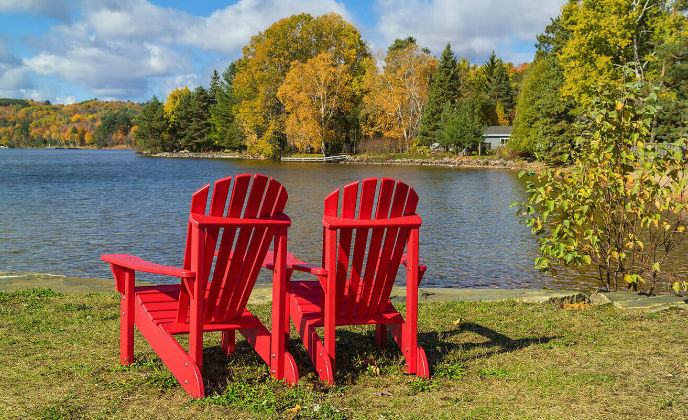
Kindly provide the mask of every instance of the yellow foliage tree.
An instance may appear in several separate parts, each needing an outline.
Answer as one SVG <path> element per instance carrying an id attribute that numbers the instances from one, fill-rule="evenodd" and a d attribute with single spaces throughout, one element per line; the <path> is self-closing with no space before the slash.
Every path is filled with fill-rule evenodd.
<path id="1" fill-rule="evenodd" d="M 384 56 L 384 66 L 381 72 L 373 60 L 368 61 L 364 81 L 364 85 L 367 92 L 363 100 L 363 113 L 365 120 L 363 129 L 365 134 L 372 135 L 379 133 L 385 136 L 400 138 L 404 140 L 406 147 L 415 139 L 428 98 L 431 77 L 439 63 L 436 59 L 420 49 L 414 42 L 404 48 L 390 51 Z"/>
<path id="2" fill-rule="evenodd" d="M 248 45 L 243 48 L 243 56 L 236 62 L 237 72 L 233 81 L 234 94 L 237 101 L 234 111 L 246 135 L 246 143 L 250 152 L 266 155 L 275 155 L 280 153 L 281 145 L 286 136 L 286 118 L 284 106 L 277 97 L 277 92 L 294 62 L 304 63 L 323 52 L 331 54 L 335 63 L 347 65 L 352 79 L 352 92 L 360 97 L 364 70 L 363 61 L 370 54 L 357 29 L 337 14 L 329 14 L 314 18 L 308 14 L 300 14 L 279 20 L 262 32 L 252 37 Z"/>
<path id="3" fill-rule="evenodd" d="M 169 119 L 173 119 L 174 115 L 174 111 L 178 105 L 182 97 L 191 94 L 190 89 L 186 86 L 183 88 L 177 88 L 172 91 L 168 96 L 166 101 L 163 107 L 164 111 L 164 115 Z"/>
<path id="4" fill-rule="evenodd" d="M 305 63 L 295 62 L 287 74 L 284 82 L 279 89 L 277 95 L 279 99 L 284 105 L 287 113 L 286 126 L 287 141 L 302 151 L 310 149 L 317 151 L 321 151 L 324 155 L 330 142 L 336 138 L 332 125 L 335 115 L 339 112 L 348 112 L 352 109 L 351 76 L 348 65 L 344 63 L 336 63 L 333 55 L 328 52 L 324 52 L 309 60 Z"/>

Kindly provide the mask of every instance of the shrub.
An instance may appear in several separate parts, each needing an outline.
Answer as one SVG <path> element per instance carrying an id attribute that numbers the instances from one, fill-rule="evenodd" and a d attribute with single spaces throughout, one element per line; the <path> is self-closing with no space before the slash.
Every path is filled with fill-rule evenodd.
<path id="1" fill-rule="evenodd" d="M 664 272 L 667 257 L 686 239 L 686 209 L 684 196 L 688 184 L 687 165 L 682 153 L 683 141 L 670 145 L 655 145 L 649 143 L 652 120 L 657 110 L 653 105 L 657 99 L 655 92 L 648 95 L 642 82 L 634 82 L 615 89 L 603 90 L 593 103 L 582 136 L 577 139 L 570 157 L 574 164 L 569 170 L 549 169 L 528 183 L 529 200 L 519 205 L 519 213 L 539 238 L 541 256 L 536 259 L 536 265 L 544 271 L 557 264 L 579 266 L 592 265 L 604 289 L 617 289 L 620 280 L 632 290 L 641 290 L 646 283 L 651 293 L 661 277 L 671 280 L 671 273 Z M 673 282 L 674 291 L 687 286 L 686 282 Z"/>

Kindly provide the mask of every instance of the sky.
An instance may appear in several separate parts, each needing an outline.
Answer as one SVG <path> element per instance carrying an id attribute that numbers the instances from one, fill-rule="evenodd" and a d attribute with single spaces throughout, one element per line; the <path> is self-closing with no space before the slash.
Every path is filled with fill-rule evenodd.
<path id="1" fill-rule="evenodd" d="M 281 18 L 304 12 L 317 16 L 335 11 L 357 27 L 373 52 L 386 49 L 396 38 L 414 37 L 420 46 L 429 48 L 438 58 L 448 41 L 457 56 L 469 58 L 472 63 L 483 63 L 493 50 L 498 57 L 516 64 L 533 60 L 536 37 L 559 12 L 565 0 L 259 0 L 208 1 L 196 0 L 0 0 L 0 97 L 30 99 L 55 103 L 72 103 L 89 99 L 146 101 L 156 94 L 162 100 L 176 87 L 207 85 L 214 68 L 221 72 L 233 61 L 240 57 L 242 48 L 250 38 Z"/>

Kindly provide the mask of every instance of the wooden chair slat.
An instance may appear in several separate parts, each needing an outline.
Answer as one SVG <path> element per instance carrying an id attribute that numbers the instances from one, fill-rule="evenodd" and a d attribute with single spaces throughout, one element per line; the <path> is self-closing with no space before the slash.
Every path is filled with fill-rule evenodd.
<path id="1" fill-rule="evenodd" d="M 349 279 L 349 288 L 346 296 L 360 296 L 360 282 L 366 249 L 366 245 L 368 240 L 369 229 L 356 229 L 353 258 L 351 266 L 351 271 Z M 377 183 L 376 177 L 363 180 L 359 202 L 358 218 L 362 220 L 368 220 L 371 218 L 375 195 L 375 190 Z M 358 302 L 358 298 L 347 300 L 344 317 L 349 318 L 353 318 L 355 311 L 355 307 Z"/>
<path id="2" fill-rule="evenodd" d="M 360 303 L 357 312 L 357 317 L 362 317 L 366 315 L 371 302 L 374 283 L 376 277 L 378 258 L 380 252 L 386 229 L 384 228 L 373 228 L 368 249 L 368 257 L 365 265 L 365 269 L 363 290 Z M 380 184 L 377 200 L 377 206 L 375 215 L 375 219 L 389 219 L 389 209 L 391 202 L 395 185 L 394 179 L 383 178 Z"/>

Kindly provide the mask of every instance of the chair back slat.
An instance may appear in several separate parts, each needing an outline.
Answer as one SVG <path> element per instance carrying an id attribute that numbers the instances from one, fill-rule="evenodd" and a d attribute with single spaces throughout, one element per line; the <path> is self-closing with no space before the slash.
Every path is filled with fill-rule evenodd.
<path id="1" fill-rule="evenodd" d="M 386 229 L 385 236 L 375 271 L 375 275 L 374 286 L 367 305 L 368 316 L 378 312 L 379 300 L 384 299 L 383 292 L 386 288 L 388 282 L 390 285 L 389 290 L 395 279 L 388 279 L 388 269 L 396 264 L 392 259 L 393 248 L 396 243 L 397 235 L 399 229 L 390 227 Z M 403 213 L 406 198 L 409 188 L 407 185 L 399 182 L 396 186 L 389 214 L 389 218 L 400 217 Z M 402 255 L 396 263 L 398 264 Z"/>
<path id="2" fill-rule="evenodd" d="M 232 247 L 234 242 L 237 228 L 227 228 L 223 230 L 217 257 L 215 261 L 215 269 L 213 273 L 213 277 L 209 288 L 207 300 L 211 302 L 217 301 L 220 291 L 223 286 L 232 289 L 233 284 L 226 284 L 228 275 L 229 261 L 232 255 Z M 234 218 L 240 218 L 242 212 L 247 193 L 251 180 L 251 174 L 243 174 L 235 177 L 230 200 L 227 211 L 227 217 Z M 210 322 L 215 313 L 216 306 L 207 305 L 204 318 L 204 322 Z"/>
<path id="3" fill-rule="evenodd" d="M 335 311 L 336 316 L 349 319 L 368 317 L 381 313 L 385 310 L 405 250 L 410 236 L 411 228 L 389 227 L 385 228 L 339 228 L 336 243 L 325 242 L 325 247 L 336 246 L 337 262 L 325 262 L 324 266 L 334 270 L 336 288 Z M 415 214 L 418 201 L 418 197 L 414 190 L 402 182 L 383 178 L 380 182 L 375 178 L 352 183 L 342 188 L 342 200 L 339 206 L 340 191 L 336 190 L 325 199 L 325 215 L 370 220 L 374 213 L 374 218 L 380 220 L 401 217 Z M 324 255 L 329 255 L 325 250 Z"/>
<path id="4" fill-rule="evenodd" d="M 374 281 L 376 277 L 377 263 L 386 229 L 384 228 L 373 228 L 368 247 L 368 254 L 365 267 L 363 286 L 361 291 L 357 310 L 356 317 L 362 317 L 367 315 L 367 307 L 369 304 L 372 291 L 373 293 Z M 377 206 L 375 214 L 375 219 L 388 219 L 389 209 L 395 184 L 393 179 L 383 178 L 380 184 L 377 199 Z"/>
<path id="5" fill-rule="evenodd" d="M 241 273 L 250 238 L 253 230 L 252 228 L 243 227 L 237 229 L 236 238 L 229 262 L 228 272 L 223 285 L 213 318 L 213 322 L 223 322 L 228 311 L 231 301 L 238 290 L 242 290 L 241 277 Z M 246 202 L 242 218 L 256 218 L 258 214 L 265 190 L 267 184 L 268 178 L 262 175 L 256 174 L 253 178 Z"/>
<path id="6" fill-rule="evenodd" d="M 268 228 L 254 228 L 247 250 L 241 272 L 240 282 L 243 286 L 233 296 L 224 321 L 227 321 L 241 315 L 247 303 L 263 261 L 274 235 L 274 229 Z M 282 192 L 287 193 L 283 186 L 273 179 L 269 179 L 264 198 L 257 217 L 266 217 L 275 214 L 276 205 Z"/>
<path id="7" fill-rule="evenodd" d="M 397 235 L 389 261 L 391 261 L 384 271 L 385 274 L 383 290 L 379 297 L 378 302 L 371 302 L 370 311 L 381 312 L 386 308 L 388 299 L 390 295 L 401 261 L 402 257 L 410 236 L 411 229 L 407 228 L 400 228 Z M 400 214 L 394 217 L 410 215 L 415 214 L 418 201 L 418 197 L 414 190 L 409 188 L 405 204 Z"/>
<path id="8" fill-rule="evenodd" d="M 364 262 L 368 237 L 369 229 L 357 229 L 355 236 L 354 251 L 348 285 L 347 296 L 356 297 L 347 300 L 347 304 L 344 315 L 345 318 L 352 318 L 357 304 L 361 277 L 361 272 Z M 375 195 L 375 190 L 377 183 L 377 179 L 373 178 L 363 180 L 358 212 L 358 219 L 363 220 L 370 220 L 372 213 Z"/>
<path id="9" fill-rule="evenodd" d="M 204 323 L 226 322 L 242 315 L 263 261 L 274 236 L 274 228 L 241 227 L 209 228 L 205 229 L 205 257 L 202 262 L 206 276 L 195 280 L 207 282 L 204 304 Z M 249 219 L 267 217 L 282 213 L 287 200 L 287 193 L 283 186 L 274 180 L 258 174 L 236 176 L 232 185 L 232 176 L 214 182 L 210 206 L 206 213 L 209 185 L 205 186 L 193 195 L 191 209 L 193 213 L 206 214 L 211 216 Z M 189 305 L 189 292 L 182 286 L 177 317 L 179 322 L 186 322 Z M 184 267 L 190 270 L 191 227 L 189 227 Z"/>

